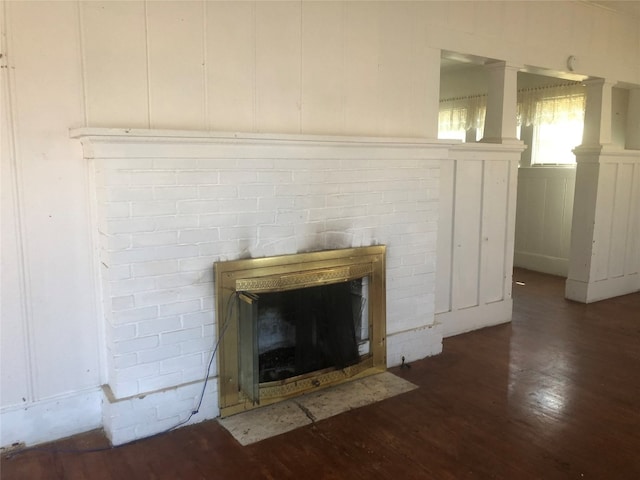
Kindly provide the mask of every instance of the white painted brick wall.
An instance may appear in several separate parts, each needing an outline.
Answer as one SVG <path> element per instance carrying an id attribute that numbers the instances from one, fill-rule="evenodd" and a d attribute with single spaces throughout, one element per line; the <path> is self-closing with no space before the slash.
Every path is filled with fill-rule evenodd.
<path id="1" fill-rule="evenodd" d="M 235 148 L 205 141 L 185 147 L 185 158 L 179 158 L 180 145 L 171 144 L 171 158 L 165 158 L 164 144 L 119 142 L 113 156 L 96 153 L 99 228 L 106 241 L 101 243 L 107 321 L 109 386 L 115 398 L 105 409 L 105 427 L 116 444 L 160 431 L 188 417 L 192 396 L 176 402 L 175 395 L 203 379 L 215 340 L 213 264 L 218 261 L 379 244 L 387 244 L 387 359 L 393 365 L 440 352 L 442 335 L 434 324 L 434 282 L 440 158 L 447 153 L 444 147 L 423 143 L 407 150 L 377 144 L 358 147 L 341 145 L 323 146 L 315 154 L 314 145 L 294 145 L 284 151 L 277 143 L 246 146 L 241 140 Z M 218 414 L 217 397 L 208 396 L 209 418 Z M 237 147 L 237 158 L 227 155 Z M 122 153 L 131 148 L 131 159 Z"/>

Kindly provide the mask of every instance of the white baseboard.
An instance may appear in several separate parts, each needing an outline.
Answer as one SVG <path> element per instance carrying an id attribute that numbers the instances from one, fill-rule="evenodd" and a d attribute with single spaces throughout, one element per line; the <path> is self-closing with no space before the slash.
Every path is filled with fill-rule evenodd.
<path id="1" fill-rule="evenodd" d="M 565 277 L 568 275 L 568 258 L 553 257 L 534 253 L 516 251 L 514 254 L 514 266 L 519 267 L 538 272 Z"/>
<path id="2" fill-rule="evenodd" d="M 386 338 L 387 348 L 387 367 L 397 366 L 401 364 L 403 357 L 407 363 L 427 357 L 436 355 L 442 352 L 442 329 L 440 324 L 436 323 L 435 324 L 401 332 L 387 334 Z"/>
<path id="3" fill-rule="evenodd" d="M 587 283 L 582 281 L 571 279 L 567 279 L 565 286 L 565 298 L 583 303 L 589 303 L 632 293 L 640 291 L 640 275 L 635 274 Z"/>
<path id="4" fill-rule="evenodd" d="M 98 428 L 102 426 L 102 391 L 99 386 L 92 389 L 51 398 L 26 405 L 6 407 L 0 410 L 0 446 L 9 446 L 15 443 L 23 443 L 28 446 L 59 439 Z"/>
<path id="5" fill-rule="evenodd" d="M 478 329 L 499 324 L 510 322 L 512 317 L 513 302 L 510 297 L 509 299 L 493 303 L 447 312 L 436 314 L 436 322 L 442 323 L 442 333 L 445 338 Z"/>
<path id="6" fill-rule="evenodd" d="M 216 376 L 208 380 L 205 392 L 200 409 L 197 414 L 190 415 L 198 403 L 204 386 L 202 381 L 194 382 L 141 395 L 120 399 L 115 399 L 108 386 L 103 387 L 104 397 L 102 420 L 106 436 L 114 446 L 124 444 L 139 439 L 147 437 L 172 429 L 177 426 L 188 425 L 219 417 L 218 396 L 218 380 Z"/>

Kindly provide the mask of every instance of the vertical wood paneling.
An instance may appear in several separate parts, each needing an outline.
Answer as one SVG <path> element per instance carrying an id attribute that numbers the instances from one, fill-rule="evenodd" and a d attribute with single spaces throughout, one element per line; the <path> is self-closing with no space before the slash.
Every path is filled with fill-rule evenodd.
<path id="1" fill-rule="evenodd" d="M 598 149 L 578 148 L 576 152 L 578 161 L 575 201 L 572 228 L 571 253 L 566 292 L 567 298 L 587 303 L 633 292 L 640 289 L 640 278 L 637 274 L 635 258 L 640 257 L 640 246 L 637 235 L 640 219 L 637 213 L 640 200 L 637 193 L 639 176 L 635 173 L 640 158 L 635 151 L 602 146 Z"/>
<path id="2" fill-rule="evenodd" d="M 379 64 L 379 80 L 380 110 L 378 114 L 380 118 L 380 135 L 400 136 L 416 130 L 414 111 L 423 107 L 415 102 L 414 91 L 414 77 L 417 71 L 421 71 L 425 59 L 414 55 L 415 47 L 414 31 L 412 27 L 412 11 L 407 4 L 391 3 L 381 3 L 379 8 L 382 20 L 380 24 L 380 36 L 378 46 L 380 51 Z"/>
<path id="3" fill-rule="evenodd" d="M 11 105 L 11 85 L 14 81 L 8 77 L 13 72 L 11 60 L 4 56 L 0 61 L 0 159 L 0 190 L 1 194 L 0 211 L 1 226 L 0 231 L 0 262 L 2 266 L 0 270 L 0 302 L 2 314 L 2 323 L 0 339 L 0 363 L 3 372 L 0 377 L 1 407 L 20 404 L 32 398 L 30 383 L 30 362 L 27 333 L 28 327 L 28 294 L 25 282 L 25 266 L 23 252 L 20 199 L 18 197 L 18 176 L 15 150 L 13 141 L 14 129 Z M 9 51 L 4 33 L 5 21 L 5 9 L 11 10 L 7 3 L 0 6 L 0 28 L 2 32 L 0 39 L 0 52 Z"/>
<path id="4" fill-rule="evenodd" d="M 206 59 L 208 118 L 208 129 L 223 131 L 255 131 L 256 84 L 255 71 L 256 48 L 255 29 L 255 4 L 248 2 L 206 2 Z"/>
<path id="5" fill-rule="evenodd" d="M 146 23 L 144 2 L 138 1 L 127 2 L 98 1 L 94 2 L 81 2 L 81 16 L 84 45 L 84 62 L 87 99 L 87 114 L 89 126 L 98 127 L 128 127 L 149 128 L 149 121 Z"/>
<path id="6" fill-rule="evenodd" d="M 412 93 L 410 117 L 409 122 L 410 128 L 405 135 L 413 135 L 418 137 L 437 138 L 440 83 L 441 50 L 430 45 L 429 40 L 430 33 L 425 25 L 425 20 L 430 14 L 429 2 L 410 2 L 408 6 L 412 33 L 412 49 L 411 53 L 412 65 L 411 87 Z"/>
<path id="7" fill-rule="evenodd" d="M 611 238 L 609 257 L 609 277 L 618 277 L 624 275 L 625 271 L 625 259 L 627 247 L 627 243 L 630 239 L 630 230 L 633 225 L 629 223 L 629 216 L 632 198 L 633 165 L 622 163 L 618 165 L 615 191 L 614 208 L 612 213 Z"/>
<path id="8" fill-rule="evenodd" d="M 568 278 L 584 282 L 589 281 L 591 266 L 591 251 L 594 234 L 594 213 L 596 206 L 599 166 L 591 163 L 585 163 L 580 166 L 579 162 L 576 171 L 575 197 L 578 201 L 574 203 L 572 219 L 571 242 L 570 249 L 572 253 L 569 258 L 569 267 Z M 591 219 L 591 221 L 582 221 L 582 219 Z"/>
<path id="9" fill-rule="evenodd" d="M 516 251 L 523 249 L 526 241 L 525 228 L 526 230 L 526 222 L 519 221 L 523 216 L 526 211 L 527 201 L 526 193 L 527 191 L 527 183 L 522 181 L 519 177 L 518 181 L 517 196 L 516 213 L 515 236 L 515 247 Z"/>
<path id="10" fill-rule="evenodd" d="M 528 226 L 527 232 L 528 246 L 532 251 L 539 251 L 542 245 L 545 232 L 545 208 L 547 193 L 547 186 L 548 182 L 546 178 L 536 178 L 531 180 L 530 184 L 529 199 L 529 205 L 533 214 L 529 217 L 531 221 Z"/>
<path id="11" fill-rule="evenodd" d="M 299 3 L 276 2 L 257 2 L 256 7 L 256 128 L 257 132 L 288 133 L 300 133 L 301 103 L 301 8 Z"/>
<path id="12" fill-rule="evenodd" d="M 91 241 L 88 229 L 88 202 L 85 181 L 86 166 L 78 145 L 67 137 L 69 127 L 82 125 L 84 120 L 77 4 L 70 2 L 17 2 L 11 4 L 12 56 L 15 60 L 15 96 L 16 162 L 19 166 L 20 178 L 17 188 L 23 199 L 24 247 L 27 257 L 26 274 L 30 288 L 29 306 L 32 320 L 29 330 L 32 353 L 32 369 L 29 373 L 33 379 L 35 400 L 99 385 L 97 323 L 95 308 L 95 287 L 93 283 Z M 48 71 L 52 77 L 43 80 Z"/>
<path id="13" fill-rule="evenodd" d="M 484 161 L 483 184 L 481 250 L 481 259 L 480 302 L 489 303 L 504 299 L 505 253 L 506 249 L 507 221 L 505 206 L 509 205 L 508 199 L 509 189 L 509 161 L 504 161 Z"/>
<path id="14" fill-rule="evenodd" d="M 609 266 L 610 254 L 612 242 L 611 235 L 613 231 L 613 221 L 616 204 L 617 175 L 618 165 L 614 163 L 604 163 L 600 165 L 597 195 L 596 214 L 596 226 L 594 236 L 596 254 L 594 258 L 594 264 L 592 268 L 593 276 L 593 281 L 604 280 L 609 277 Z"/>
<path id="15" fill-rule="evenodd" d="M 149 74 L 149 107 L 151 128 L 162 128 L 205 129 L 204 64 L 203 39 L 204 31 L 204 5 L 201 1 L 161 2 L 147 2 L 147 31 Z"/>
<path id="16" fill-rule="evenodd" d="M 482 163 L 475 161 L 458 161 L 456 171 L 454 226 L 454 232 L 452 304 L 453 308 L 459 309 L 477 305 L 479 301 L 479 275 L 480 243 L 482 200 L 482 175 Z"/>
<path id="17" fill-rule="evenodd" d="M 630 201 L 629 222 L 629 229 L 625 255 L 625 274 L 640 274 L 640 163 L 633 164 L 631 199 Z M 639 282 L 638 288 L 640 288 L 640 277 Z"/>
<path id="18" fill-rule="evenodd" d="M 505 264 L 503 281 L 504 289 L 505 301 L 510 302 L 512 299 L 513 277 L 515 250 L 515 234 L 516 212 L 517 193 L 518 177 L 518 165 L 521 158 L 522 150 L 511 157 L 507 170 L 508 185 L 507 183 L 505 213 L 506 219 L 505 238 L 504 263 Z"/>
<path id="19" fill-rule="evenodd" d="M 561 252 L 561 257 L 568 259 L 570 254 L 571 230 L 573 208 L 575 188 L 575 169 L 572 176 L 568 178 L 565 184 L 565 189 L 563 211 L 561 230 L 562 247 Z"/>
<path id="20" fill-rule="evenodd" d="M 346 5 L 341 3 L 325 2 L 302 2 L 302 132 L 318 134 L 341 134 L 344 130 L 345 71 L 344 44 L 344 26 Z"/>
<path id="21" fill-rule="evenodd" d="M 350 2 L 346 4 L 345 47 L 345 133 L 355 135 L 365 134 L 374 135 L 379 134 L 379 103 L 380 99 L 379 90 L 379 52 L 377 48 L 372 48 L 380 43 L 379 27 L 380 15 L 377 4 L 373 2 Z"/>
<path id="22" fill-rule="evenodd" d="M 440 178 L 438 232 L 436 266 L 436 285 L 435 312 L 440 313 L 450 311 L 452 307 L 451 301 L 453 231 L 454 205 L 455 162 L 453 161 L 445 160 L 441 162 Z"/>
<path id="23" fill-rule="evenodd" d="M 569 250 L 575 181 L 575 169 L 552 167 L 518 168 L 518 192 L 515 240 L 516 265 L 526 268 L 554 274 L 566 275 Z"/>
<path id="24" fill-rule="evenodd" d="M 486 326 L 507 322 L 511 319 L 511 282 L 513 265 L 518 163 L 521 151 L 517 149 L 488 148 L 480 144 L 464 144 L 451 148 L 450 159 L 441 161 L 441 183 L 439 205 L 435 310 L 437 319 L 443 326 L 443 336 L 450 336 Z"/>
<path id="25" fill-rule="evenodd" d="M 554 257 L 561 257 L 562 236 L 562 220 L 564 212 L 564 203 L 566 179 L 565 177 L 546 179 L 544 205 L 544 222 L 542 230 L 541 250 Z"/>

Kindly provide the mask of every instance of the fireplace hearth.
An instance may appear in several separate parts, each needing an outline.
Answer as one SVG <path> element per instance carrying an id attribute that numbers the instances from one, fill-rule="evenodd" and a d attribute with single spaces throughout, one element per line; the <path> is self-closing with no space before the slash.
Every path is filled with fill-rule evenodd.
<path id="1" fill-rule="evenodd" d="M 385 326 L 385 246 L 372 246 L 215 263 L 216 303 L 220 341 L 219 366 L 221 415 L 226 416 L 259 406 L 272 403 L 322 388 L 383 371 L 386 367 Z"/>

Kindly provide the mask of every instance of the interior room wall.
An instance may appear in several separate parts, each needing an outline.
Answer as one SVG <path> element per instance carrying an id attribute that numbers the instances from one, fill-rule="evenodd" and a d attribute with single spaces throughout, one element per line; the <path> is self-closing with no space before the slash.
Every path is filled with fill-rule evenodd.
<path id="1" fill-rule="evenodd" d="M 100 426 L 100 385 L 105 382 L 99 290 L 96 284 L 87 168 L 78 142 L 69 138 L 69 127 L 168 128 L 257 132 L 436 137 L 440 48 L 561 71 L 569 54 L 578 56 L 580 72 L 640 85 L 640 31 L 637 19 L 581 2 L 255 2 L 153 1 L 109 2 L 6 1 L 0 5 L 2 98 L 2 351 L 1 446 L 20 441 L 33 444 Z"/>

